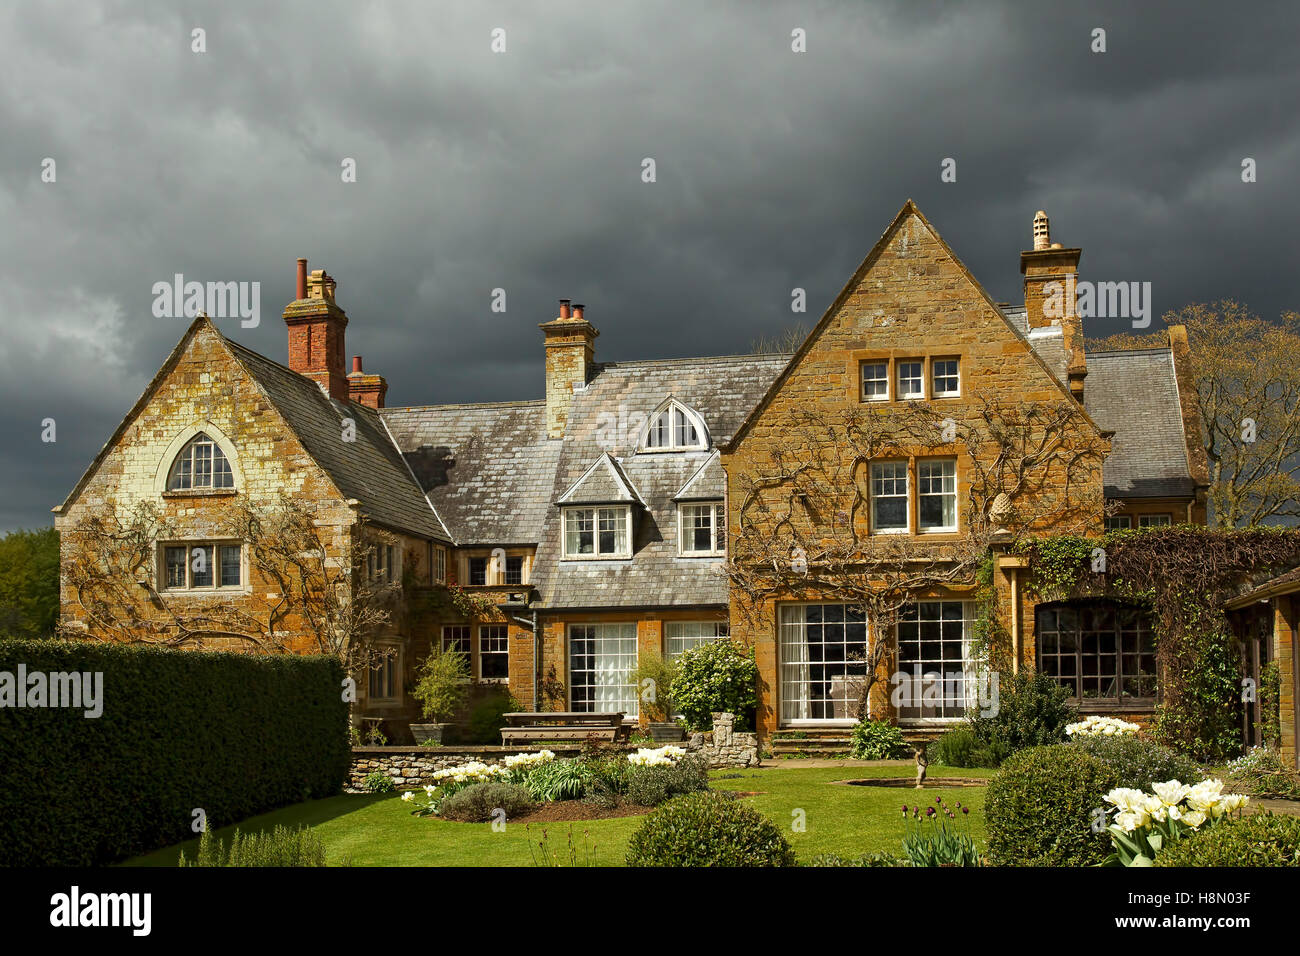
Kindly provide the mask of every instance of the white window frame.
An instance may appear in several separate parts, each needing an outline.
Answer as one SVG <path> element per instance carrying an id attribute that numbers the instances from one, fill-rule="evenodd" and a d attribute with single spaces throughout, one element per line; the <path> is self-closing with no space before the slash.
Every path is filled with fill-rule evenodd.
<path id="1" fill-rule="evenodd" d="M 944 624 L 944 605 L 961 605 L 961 616 L 950 620 L 960 621 L 962 630 L 960 671 L 962 675 L 962 697 L 960 703 L 952 703 L 944 696 L 942 707 L 959 709 L 961 713 L 939 716 L 899 716 L 899 724 L 910 726 L 960 722 L 964 719 L 966 710 L 975 703 L 977 672 L 971 653 L 977 610 L 973 602 L 937 599 L 924 599 L 911 602 L 917 611 L 917 647 L 920 651 L 925 645 L 935 643 L 921 638 L 921 624 Z M 927 685 L 926 675 L 936 673 L 929 665 L 936 664 L 941 668 L 938 672 L 941 683 L 939 690 L 940 696 L 946 695 L 948 670 L 941 669 L 950 662 L 942 654 L 942 634 L 940 638 L 940 661 L 920 661 L 921 688 L 915 686 L 916 669 L 913 664 L 903 660 L 903 630 L 911 623 L 900 619 L 895 626 L 895 648 L 897 652 L 897 666 L 900 673 L 905 673 L 913 693 L 924 693 Z M 938 618 L 921 617 L 924 605 L 939 605 Z"/>
<path id="2" fill-rule="evenodd" d="M 465 556 L 465 586 L 476 587 L 484 587 L 493 584 L 493 562 L 490 555 L 474 554 Z M 483 579 L 480 583 L 473 580 L 474 572 L 474 564 L 477 560 L 483 562 Z"/>
<path id="3" fill-rule="evenodd" d="M 1104 530 L 1108 532 L 1119 530 L 1131 530 L 1133 526 L 1132 520 L 1132 516 L 1127 514 L 1118 514 L 1104 517 Z"/>
<path id="4" fill-rule="evenodd" d="M 632 508 L 628 505 L 593 505 L 589 506 L 565 506 L 562 511 L 561 543 L 563 560 L 598 560 L 627 559 L 632 557 Z M 620 550 L 608 551 L 601 551 L 602 511 L 622 512 L 624 548 Z M 589 512 L 591 516 L 591 530 L 593 551 L 589 553 L 573 552 L 569 550 L 569 537 L 570 523 L 578 518 L 579 512 Z"/>
<path id="5" fill-rule="evenodd" d="M 477 645 L 477 652 L 474 663 L 475 673 L 481 683 L 509 683 L 509 624 L 495 624 L 478 624 L 475 638 Z M 502 676 L 493 677 L 483 676 L 483 664 L 484 658 L 489 656 L 494 657 L 504 656 L 506 663 L 506 673 Z M 485 634 L 484 631 L 498 629 L 504 634 L 500 639 L 504 641 L 505 651 L 494 650 L 485 652 L 485 642 L 496 639 Z"/>
<path id="6" fill-rule="evenodd" d="M 679 555 L 687 557 L 710 557 L 725 556 L 726 548 L 726 526 L 725 503 L 718 501 L 680 502 L 678 509 Z M 688 513 L 701 509 L 706 509 L 709 516 L 709 530 L 710 549 L 698 550 L 693 549 L 694 537 L 694 526 L 688 519 Z"/>
<path id="7" fill-rule="evenodd" d="M 637 720 L 639 713 L 639 698 L 637 685 L 631 679 L 638 665 L 639 651 L 636 622 L 609 622 L 605 623 L 570 623 L 566 629 L 566 645 L 569 703 L 570 710 L 576 712 L 598 712 L 623 710 L 625 722 Z M 575 644 L 583 641 L 591 641 L 595 644 L 591 667 L 575 671 Z M 603 684 L 600 663 L 603 651 L 624 667 L 606 669 Z M 579 688 L 590 691 L 590 700 L 576 701 L 574 695 Z M 621 681 L 609 680 L 621 674 L 625 679 Z M 599 701 L 603 689 L 606 701 Z M 608 645 L 614 645 L 612 652 L 607 650 Z M 579 681 L 578 675 L 584 675 L 584 680 Z M 592 675 L 590 680 L 585 679 L 585 675 Z"/>
<path id="8" fill-rule="evenodd" d="M 883 535 L 890 534 L 911 534 L 911 496 L 912 486 L 909 462 L 905 459 L 885 459 L 870 462 L 871 520 L 871 533 Z M 882 528 L 878 520 L 877 511 L 877 499 L 882 498 L 896 499 L 901 497 L 904 504 L 904 526 L 898 527 Z M 901 496 L 896 494 L 883 495 L 877 492 L 877 468 L 885 466 L 901 466 L 903 471 L 904 492 Z M 891 475 L 881 480 L 898 481 L 898 475 Z"/>
<path id="9" fill-rule="evenodd" d="M 813 681 L 811 669 L 816 666 L 825 666 L 825 646 L 841 646 L 845 647 L 845 664 L 850 659 L 850 648 L 856 650 L 856 642 L 848 641 L 848 626 L 861 623 L 863 627 L 862 656 L 868 658 L 874 629 L 863 611 L 864 621 L 808 622 L 806 607 L 840 607 L 846 617 L 853 604 L 845 602 L 783 602 L 777 606 L 778 697 L 777 708 L 780 727 L 815 726 L 850 726 L 856 723 L 856 693 L 848 676 L 841 677 L 844 695 L 813 702 L 806 692 L 798 696 L 787 693 L 791 687 L 809 687 L 815 683 L 828 683 L 824 680 Z M 814 642 L 823 648 L 822 661 L 812 661 L 807 652 L 809 627 L 816 627 L 821 640 Z M 812 706 L 817 703 L 834 708 L 838 704 L 844 717 L 808 716 Z M 842 625 L 844 640 L 826 640 L 828 633 L 826 627 L 831 626 L 830 637 L 835 638 L 834 626 L 837 622 Z M 800 610 L 800 620 L 787 619 Z"/>
<path id="10" fill-rule="evenodd" d="M 169 466 L 165 488 L 169 492 L 211 491 L 233 491 L 235 487 L 233 467 L 218 442 L 201 430 L 186 441 Z M 208 448 L 210 455 L 207 464 L 207 481 L 202 484 L 194 483 L 199 459 L 197 453 L 200 448 Z M 176 484 L 180 479 L 179 471 L 185 462 L 189 463 L 188 484 Z M 218 470 L 218 462 L 224 463 L 224 470 Z M 229 483 L 220 483 L 218 479 L 226 479 Z"/>
<path id="11" fill-rule="evenodd" d="M 916 488 L 918 528 L 921 534 L 932 534 L 957 533 L 960 522 L 958 476 L 955 457 L 936 457 L 917 459 L 917 479 Z M 936 464 L 943 465 L 951 465 L 952 473 L 952 523 L 939 526 L 927 527 L 923 524 L 921 503 L 922 497 L 938 497 L 945 498 L 949 496 L 949 492 L 943 491 L 938 494 L 922 492 L 923 482 L 936 480 L 933 476 L 923 476 L 922 471 L 925 467 Z M 945 481 L 948 475 L 941 475 L 938 480 Z"/>
<path id="12" fill-rule="evenodd" d="M 930 358 L 930 387 L 933 398 L 944 398 L 959 397 L 961 393 L 961 365 L 960 358 L 956 356 L 942 356 Z M 938 375 L 936 369 L 937 363 L 952 363 L 955 369 L 951 376 L 946 375 L 942 377 L 955 379 L 956 385 L 954 389 L 941 391 L 938 389 L 937 382 Z"/>
<path id="13" fill-rule="evenodd" d="M 371 584 L 386 584 L 400 581 L 400 570 L 401 562 L 400 549 L 396 544 L 380 541 L 372 541 L 367 556 L 367 581 Z"/>
<path id="14" fill-rule="evenodd" d="M 860 399 L 865 402 L 889 402 L 893 393 L 890 364 L 886 358 L 881 360 L 863 360 L 860 365 Z M 868 381 L 875 383 L 884 382 L 884 394 L 869 394 L 867 390 Z M 867 368 L 878 368 L 883 369 L 883 376 L 867 378 Z"/>
<path id="15" fill-rule="evenodd" d="M 376 647 L 385 650 L 393 650 L 392 654 L 387 656 L 377 665 L 369 669 L 367 676 L 367 701 L 371 703 L 400 703 L 402 694 L 401 677 L 402 670 L 401 665 L 402 648 L 400 643 L 394 642 L 379 642 Z M 388 695 L 373 695 L 372 690 L 376 670 L 380 667 L 389 667 L 389 673 L 385 676 L 391 685 L 388 689 L 392 692 Z"/>
<path id="16" fill-rule="evenodd" d="M 447 579 L 447 569 L 448 553 L 446 548 L 439 545 L 434 545 L 432 551 L 432 583 L 437 584 L 445 584 Z"/>
<path id="17" fill-rule="evenodd" d="M 665 659 L 670 662 L 679 658 L 687 651 L 699 646 L 719 640 L 727 639 L 730 635 L 728 621 L 664 621 Z"/>
<path id="18" fill-rule="evenodd" d="M 709 448 L 709 434 L 702 417 L 676 400 L 671 400 L 653 413 L 642 430 L 638 444 L 638 453 L 655 453 L 705 450 Z M 695 441 L 686 441 L 683 434 L 688 426 L 695 432 Z M 659 435 L 666 431 L 666 442 L 659 445 Z M 666 420 L 666 428 L 660 424 Z"/>
<path id="19" fill-rule="evenodd" d="M 170 540 L 157 542 L 157 591 L 175 594 L 186 593 L 204 594 L 211 593 L 248 593 L 250 589 L 249 582 L 248 553 L 242 541 L 226 539 L 204 540 Z M 239 570 L 240 578 L 237 584 L 221 585 L 220 548 L 238 548 L 240 553 Z M 168 549 L 185 549 L 186 581 L 184 585 L 168 586 Z M 195 549 L 212 548 L 211 574 L 213 584 L 193 585 Z"/>
<path id="20" fill-rule="evenodd" d="M 1153 527 L 1167 527 L 1172 526 L 1173 522 L 1172 514 L 1168 513 L 1159 513 L 1155 514 L 1148 514 L 1138 515 L 1137 528 Z M 1162 519 L 1160 520 L 1149 520 L 1151 519 Z"/>
<path id="21" fill-rule="evenodd" d="M 897 392 L 899 400 L 924 400 L 926 396 L 926 362 L 923 358 L 896 359 L 895 366 L 895 377 L 897 381 Z M 920 391 L 910 392 L 905 389 L 903 384 L 904 378 L 902 369 L 906 366 L 918 366 L 918 372 L 916 376 L 907 376 L 908 381 L 915 380 L 919 383 Z"/>

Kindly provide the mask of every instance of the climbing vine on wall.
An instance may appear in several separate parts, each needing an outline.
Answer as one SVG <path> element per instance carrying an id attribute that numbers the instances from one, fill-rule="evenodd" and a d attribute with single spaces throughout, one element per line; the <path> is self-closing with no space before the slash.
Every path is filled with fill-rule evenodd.
<path id="1" fill-rule="evenodd" d="M 1063 536 L 1026 539 L 1016 543 L 1015 552 L 1030 559 L 1029 587 L 1042 600 L 1061 600 L 1080 597 L 1106 597 L 1139 603 L 1150 611 L 1156 639 L 1161 688 L 1154 733 L 1161 740 L 1204 762 L 1232 756 L 1240 747 L 1238 706 L 1242 676 L 1231 630 L 1222 604 L 1257 581 L 1300 564 L 1300 531 L 1276 528 L 1220 530 L 1180 526 L 1109 532 L 1102 538 Z"/>

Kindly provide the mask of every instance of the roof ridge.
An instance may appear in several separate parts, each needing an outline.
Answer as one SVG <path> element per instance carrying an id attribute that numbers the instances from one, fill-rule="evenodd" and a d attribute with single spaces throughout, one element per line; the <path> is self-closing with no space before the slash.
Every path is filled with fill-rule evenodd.
<path id="1" fill-rule="evenodd" d="M 624 366 L 661 365 L 724 362 L 746 360 L 787 360 L 795 353 L 791 352 L 781 352 L 777 353 L 740 353 L 728 355 L 669 358 L 657 359 L 640 359 L 594 363 L 600 369 Z"/>
<path id="2" fill-rule="evenodd" d="M 433 409 L 493 408 L 508 407 L 545 406 L 545 398 L 540 399 L 520 400 L 493 402 L 477 402 L 398 406 L 387 406 L 380 411 L 411 411 Z"/>
<path id="3" fill-rule="evenodd" d="M 1136 349 L 1110 349 L 1094 351 L 1088 351 L 1085 347 L 1085 354 L 1089 357 L 1111 356 L 1118 355 L 1135 355 L 1172 354 L 1172 349 L 1168 346 L 1161 346 Z"/>

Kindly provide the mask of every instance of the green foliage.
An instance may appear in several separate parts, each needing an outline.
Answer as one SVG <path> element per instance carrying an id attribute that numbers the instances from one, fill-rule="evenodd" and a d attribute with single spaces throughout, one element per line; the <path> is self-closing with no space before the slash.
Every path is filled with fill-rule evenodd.
<path id="1" fill-rule="evenodd" d="M 1164 664 L 1163 698 L 1157 709 L 1152 733 L 1156 738 L 1201 762 L 1216 763 L 1241 753 L 1240 694 L 1241 678 L 1239 657 L 1233 650 L 1233 638 L 1226 621 L 1217 611 L 1189 603 L 1185 610 L 1189 628 L 1166 638 L 1162 656 Z"/>
<path id="2" fill-rule="evenodd" d="M 1087 866 L 1102 863 L 1109 850 L 1109 840 L 1104 830 L 1094 832 L 1095 811 L 1104 808 L 1102 797 L 1116 785 L 1116 775 L 1107 765 L 1071 744 L 1028 748 L 1009 757 L 989 784 L 985 805 L 989 861 L 995 865 L 1030 866 Z"/>
<path id="3" fill-rule="evenodd" d="M 886 853 L 872 853 L 853 858 L 849 858 L 836 854 L 816 854 L 810 861 L 803 865 L 810 867 L 898 867 L 907 865 L 906 861 L 896 856 Z"/>
<path id="4" fill-rule="evenodd" d="M 32 639 L 52 636 L 57 622 L 59 607 L 59 539 L 55 529 L 51 527 L 35 531 L 16 530 L 0 538 L 0 638 L 12 637 Z"/>
<path id="5" fill-rule="evenodd" d="M 1261 668 L 1259 688 L 1260 720 L 1257 725 L 1260 738 L 1266 745 L 1279 746 L 1281 737 L 1280 697 L 1281 685 L 1281 672 L 1276 660 L 1271 660 Z"/>
<path id="6" fill-rule="evenodd" d="M 502 739 L 501 728 L 507 724 L 503 716 L 506 713 L 522 711 L 524 707 L 507 690 L 495 688 L 472 705 L 466 730 L 468 743 L 474 745 L 499 745 Z"/>
<path id="7" fill-rule="evenodd" d="M 411 693 L 421 703 L 423 716 L 430 722 L 439 723 L 448 721 L 463 705 L 467 690 L 465 682 L 471 675 L 467 656 L 454 650 L 444 649 L 436 641 L 429 653 L 416 672 L 417 681 Z"/>
<path id="8" fill-rule="evenodd" d="M 1095 735 L 1075 737 L 1069 744 L 1087 753 L 1107 765 L 1115 774 L 1116 786 L 1150 792 L 1152 784 L 1173 780 L 1191 784 L 1201 781 L 1205 775 L 1195 762 L 1160 744 L 1135 736 L 1108 736 Z"/>
<path id="9" fill-rule="evenodd" d="M 586 792 L 591 771 L 584 762 L 577 760 L 555 760 L 548 763 L 540 764 L 529 771 L 523 783 L 534 799 L 546 802 L 581 798 Z"/>
<path id="10" fill-rule="evenodd" d="M 668 867 L 751 867 L 796 865 L 794 851 L 777 826 L 770 820 L 741 801 L 710 792 L 700 792 L 675 798 L 651 812 L 629 841 L 626 856 L 627 866 Z"/>
<path id="11" fill-rule="evenodd" d="M 947 766 L 964 768 L 997 767 L 1010 752 L 1003 747 L 988 744 L 979 740 L 969 726 L 960 725 L 943 734 L 930 748 L 930 754 L 935 762 Z"/>
<path id="12" fill-rule="evenodd" d="M 939 795 L 931 805 L 913 807 L 910 811 L 911 829 L 903 839 L 903 856 L 912 867 L 952 866 L 973 867 L 982 865 L 979 847 L 967 831 L 969 810 L 957 802 L 955 809 L 947 807 Z M 903 810 L 904 816 L 909 816 L 909 809 L 905 804 Z"/>
<path id="13" fill-rule="evenodd" d="M 1258 746 L 1251 749 L 1249 753 L 1229 763 L 1226 768 L 1232 778 L 1245 784 L 1246 789 L 1258 796 L 1277 796 L 1300 798 L 1300 774 L 1293 765 L 1284 759 L 1276 748 L 1265 746 Z"/>
<path id="14" fill-rule="evenodd" d="M 367 775 L 362 784 L 362 789 L 372 793 L 385 793 L 392 792 L 395 788 L 395 784 L 390 776 L 380 771 L 374 771 Z"/>
<path id="15" fill-rule="evenodd" d="M 633 766 L 627 778 L 626 794 L 629 801 L 642 806 L 658 806 L 675 797 L 708 789 L 708 772 L 706 760 L 694 755 L 686 755 L 673 764 L 663 765 Z"/>
<path id="16" fill-rule="evenodd" d="M 678 668 L 675 661 L 669 662 L 657 653 L 646 653 L 639 657 L 638 666 L 631 675 L 630 682 L 636 686 L 639 697 L 641 711 L 650 721 L 667 722 L 675 710 L 673 695 L 673 684 L 677 676 Z"/>
<path id="17" fill-rule="evenodd" d="M 867 760 L 881 760 L 898 759 L 908 756 L 910 751 L 904 740 L 902 732 L 898 727 L 886 721 L 867 718 L 859 721 L 851 730 L 851 755 L 854 759 Z"/>
<path id="18" fill-rule="evenodd" d="M 686 652 L 677 660 L 677 674 L 672 684 L 672 697 L 689 727 L 698 732 L 712 727 L 712 713 L 725 711 L 736 714 L 737 730 L 752 728 L 757 704 L 757 689 L 758 673 L 752 649 L 734 640 L 727 639 L 702 643 Z"/>
<path id="19" fill-rule="evenodd" d="M 497 809 L 504 811 L 507 820 L 528 814 L 536 807 L 533 798 L 527 787 L 507 782 L 492 781 L 474 784 L 458 791 L 442 800 L 439 806 L 439 816 L 446 819 L 467 822 L 487 822 L 492 820 Z"/>
<path id="20" fill-rule="evenodd" d="M 0 865 L 86 866 L 111 862 L 191 838 L 192 810 L 202 807 L 210 824 L 237 821 L 288 804 L 339 793 L 350 766 L 348 705 L 342 700 L 344 669 L 336 657 L 197 652 L 74 641 L 0 641 L 0 672 L 15 673 L 21 663 L 29 672 L 90 672 L 103 674 L 102 716 L 90 720 L 72 708 L 5 708 L 0 730 Z"/>
<path id="21" fill-rule="evenodd" d="M 223 841 L 215 838 L 206 830 L 202 833 L 196 860 L 188 861 L 182 851 L 178 864 L 182 867 L 325 867 L 325 847 L 314 831 L 307 827 L 292 829 L 278 825 L 270 832 L 243 834 L 237 829 L 231 839 L 228 851 Z"/>
<path id="22" fill-rule="evenodd" d="M 1076 719 L 1077 713 L 1067 704 L 1068 690 L 1045 673 L 1021 671 L 1007 679 L 1005 674 L 999 682 L 996 712 L 988 716 L 972 710 L 968 715 L 967 723 L 976 741 L 974 753 L 982 766 L 997 766 L 1013 753 L 1026 748 L 1061 743 L 1066 739 L 1065 726 Z"/>
<path id="23" fill-rule="evenodd" d="M 1300 817 L 1275 815 L 1271 813 L 1250 813 L 1241 817 L 1221 820 L 1217 825 L 1187 836 L 1161 851 L 1155 859 L 1156 867 L 1300 867 Z"/>

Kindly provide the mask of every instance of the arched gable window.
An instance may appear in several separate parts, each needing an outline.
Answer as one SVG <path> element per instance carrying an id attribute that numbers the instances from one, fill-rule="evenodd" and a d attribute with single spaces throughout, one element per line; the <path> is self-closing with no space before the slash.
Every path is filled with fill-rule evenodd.
<path id="1" fill-rule="evenodd" d="M 640 446 L 641 450 L 658 451 L 699 450 L 708 448 L 707 431 L 700 416 L 674 400 L 670 400 L 653 415 L 646 427 Z"/>
<path id="2" fill-rule="evenodd" d="M 233 474 L 229 462 L 217 443 L 204 433 L 200 432 L 187 442 L 175 458 L 170 471 L 167 486 L 168 491 L 188 490 L 225 489 L 234 488 Z"/>

